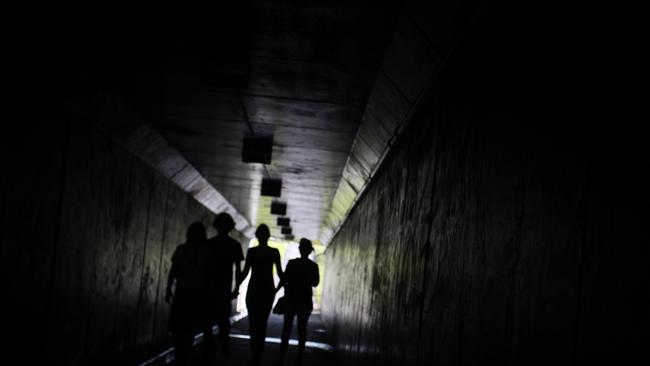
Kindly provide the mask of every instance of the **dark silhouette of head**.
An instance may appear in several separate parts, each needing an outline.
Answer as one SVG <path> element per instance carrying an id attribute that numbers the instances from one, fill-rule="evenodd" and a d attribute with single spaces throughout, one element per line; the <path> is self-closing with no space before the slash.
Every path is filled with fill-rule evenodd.
<path id="1" fill-rule="evenodd" d="M 305 238 L 302 238 L 299 243 L 299 250 L 301 254 L 302 257 L 305 258 L 309 256 L 313 250 L 313 247 L 311 241 Z"/>
<path id="2" fill-rule="evenodd" d="M 213 222 L 213 225 L 219 234 L 228 234 L 235 226 L 234 220 L 232 218 L 228 213 L 224 212 L 217 214 Z"/>
<path id="3" fill-rule="evenodd" d="M 259 245 L 266 245 L 268 244 L 268 240 L 270 236 L 270 231 L 267 225 L 263 224 L 260 224 L 256 230 L 255 235 L 258 240 Z"/>
<path id="4" fill-rule="evenodd" d="M 203 223 L 199 222 L 193 222 L 189 227 L 187 231 L 186 236 L 187 243 L 193 245 L 198 244 L 206 240 L 206 229 Z"/>

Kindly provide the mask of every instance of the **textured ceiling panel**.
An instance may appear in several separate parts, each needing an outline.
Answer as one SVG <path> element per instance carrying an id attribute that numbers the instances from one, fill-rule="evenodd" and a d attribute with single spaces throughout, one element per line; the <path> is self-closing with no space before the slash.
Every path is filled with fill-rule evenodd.
<path id="1" fill-rule="evenodd" d="M 141 159 L 213 212 L 226 212 L 230 214 L 235 222 L 235 228 L 244 235 L 251 237 L 254 232 L 254 228 L 246 217 L 241 214 L 220 191 L 216 190 L 212 184 L 174 147 L 156 130 L 147 125 L 146 121 L 120 98 L 104 95 L 97 95 L 67 100 L 69 105 L 77 112 L 89 121 L 93 121 L 96 127 L 130 152 Z"/>
<path id="2" fill-rule="evenodd" d="M 269 213 L 272 201 L 286 203 L 293 234 L 318 241 L 326 217 L 330 209 L 363 116 L 368 97 L 379 67 L 395 21 L 395 9 L 363 1 L 336 2 L 326 1 L 253 1 L 249 12 L 243 21 L 248 25 L 248 40 L 241 39 L 242 33 L 237 33 L 237 56 L 248 55 L 247 61 L 233 65 L 232 80 L 239 81 L 242 67 L 247 68 L 247 87 L 235 89 L 226 85 L 229 69 L 215 55 L 228 55 L 228 46 L 202 53 L 211 55 L 208 71 L 193 58 L 177 54 L 171 64 L 161 66 L 161 75 L 155 84 L 148 83 L 131 98 L 163 137 L 190 162 L 192 166 L 254 226 L 263 223 L 268 224 L 274 236 L 281 237 L 276 216 Z M 270 164 L 242 162 L 243 139 L 251 136 L 271 138 L 273 142 L 272 157 Z M 264 178 L 282 179 L 281 197 L 261 196 L 261 183 Z M 367 175 L 349 174 L 357 189 Z M 209 42 L 210 36 L 203 34 L 200 42 Z M 192 48 L 185 43 L 178 42 L 186 51 Z M 195 39 L 190 45 L 199 45 Z M 238 61 L 242 57 L 229 57 Z"/>
<path id="3" fill-rule="evenodd" d="M 402 10 L 400 2 L 301 0 L 252 0 L 209 11 L 187 27 L 169 27 L 166 20 L 160 22 L 161 27 L 149 30 L 145 36 L 135 37 L 126 32 L 122 38 L 109 34 L 91 53 L 97 61 L 85 66 L 90 72 L 79 77 L 81 85 L 101 85 L 100 90 L 120 97 L 176 154 L 156 154 L 155 146 L 140 146 L 158 170 L 172 172 L 171 179 L 202 200 L 224 199 L 230 209 L 253 227 L 262 223 L 268 224 L 276 237 L 280 235 L 276 216 L 269 213 L 273 198 L 260 195 L 262 179 L 269 178 L 282 180 L 282 191 L 277 200 L 287 205 L 287 216 L 296 237 L 321 238 L 324 244 L 334 235 L 381 163 L 399 131 L 412 114 L 420 97 L 444 59 L 412 16 L 397 19 Z M 273 140 L 271 161 L 267 164 L 242 162 L 243 140 L 251 137 L 264 137 Z M 80 88 L 87 97 L 94 91 Z"/>

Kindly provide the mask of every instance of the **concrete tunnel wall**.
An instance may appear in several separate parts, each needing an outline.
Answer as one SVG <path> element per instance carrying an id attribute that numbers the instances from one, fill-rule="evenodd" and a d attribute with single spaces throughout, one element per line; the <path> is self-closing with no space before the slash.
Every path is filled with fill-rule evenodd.
<path id="1" fill-rule="evenodd" d="M 554 62 L 555 47 L 565 46 L 548 28 L 539 27 L 540 38 L 532 38 L 529 31 L 539 24 L 526 25 L 527 19 L 505 19 L 496 12 L 488 12 L 469 30 L 435 80 L 408 127 L 326 251 L 327 260 L 323 299 L 323 318 L 344 365 L 502 365 L 583 364 L 606 361 L 623 362 L 646 357 L 643 344 L 648 324 L 648 250 L 642 239 L 639 198 L 646 189 L 635 176 L 642 157 L 631 125 L 620 117 L 600 126 L 601 117 L 579 108 L 594 95 L 573 87 L 592 71 L 586 63 L 571 70 L 574 53 L 568 52 Z"/>
<path id="2" fill-rule="evenodd" d="M 168 305 L 163 299 L 171 256 L 176 246 L 184 242 L 187 227 L 194 221 L 203 221 L 210 237 L 216 233 L 209 223 L 215 215 L 157 172 L 93 129 L 90 121 L 80 122 L 73 114 L 47 109 L 47 117 L 34 113 L 32 122 L 3 143 L 3 165 L 8 173 L 2 176 L 2 253 L 3 305 L 12 321 L 8 322 L 9 349 L 30 363 L 39 359 L 56 365 L 101 364 L 117 360 L 143 360 L 171 342 L 167 332 Z"/>
<path id="3" fill-rule="evenodd" d="M 642 346 L 647 343 L 648 248 L 640 213 L 647 190 L 637 174 L 647 165 L 640 135 L 622 110 L 605 110 L 614 103 L 609 94 L 586 101 L 603 90 L 603 74 L 614 67 L 601 61 L 617 54 L 602 46 L 607 37 L 598 37 L 597 51 L 577 62 L 572 58 L 590 38 L 569 33 L 552 17 L 541 14 L 529 25 L 530 9 L 515 9 L 485 17 L 468 32 L 464 45 L 455 44 L 482 1 L 420 1 L 411 7 L 399 23 L 413 25 L 404 39 L 423 42 L 401 42 L 384 77 L 386 86 L 393 83 L 407 102 L 416 99 L 423 80 L 416 72 L 422 68 L 408 52 L 410 47 L 430 46 L 440 70 L 412 122 L 327 251 L 323 317 L 344 364 L 572 364 L 606 360 L 647 359 Z M 7 89 L 27 99 L 18 117 L 6 115 L 2 139 L 0 190 L 0 263 L 5 359 L 66 365 L 103 363 L 134 350 L 144 354 L 166 342 L 166 309 L 161 292 L 173 247 L 183 241 L 186 225 L 195 220 L 209 220 L 210 213 L 147 166 L 86 125 L 46 102 L 65 89 L 69 68 L 58 68 L 59 42 L 52 42 L 51 52 L 32 58 L 28 68 L 11 69 L 23 88 Z M 574 105 L 570 112 L 557 107 L 558 102 Z M 597 124 L 605 111 L 609 119 L 604 127 Z M 107 79 L 119 73 L 107 67 Z M 536 27 L 538 34 L 531 38 L 529 30 Z M 565 14 L 562 7 L 549 12 Z"/>

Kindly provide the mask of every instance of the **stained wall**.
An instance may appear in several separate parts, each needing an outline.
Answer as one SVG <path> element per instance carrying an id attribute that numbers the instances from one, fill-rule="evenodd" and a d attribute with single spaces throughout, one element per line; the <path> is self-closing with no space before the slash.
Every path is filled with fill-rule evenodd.
<path id="1" fill-rule="evenodd" d="M 572 48 L 559 32 L 567 29 L 538 27 L 539 18 L 514 17 L 500 7 L 486 10 L 467 26 L 417 108 L 399 141 L 391 146 L 390 154 L 326 251 L 327 259 L 323 299 L 323 318 L 337 350 L 342 354 L 343 364 L 364 365 L 584 364 L 606 360 L 620 362 L 643 354 L 642 336 L 647 326 L 648 252 L 643 239 L 639 200 L 645 190 L 637 177 L 642 161 L 639 142 L 629 119 L 604 117 L 612 100 L 603 100 L 588 86 L 593 71 L 582 49 Z M 406 18 L 415 23 L 425 14 L 421 11 Z M 407 77 L 402 79 L 404 90 L 409 88 Z"/>
<path id="2" fill-rule="evenodd" d="M 20 356 L 32 360 L 43 358 L 56 365 L 99 364 L 115 361 L 142 360 L 170 344 L 167 323 L 169 307 L 164 300 L 166 279 L 175 247 L 185 241 L 186 230 L 193 221 L 202 221 L 208 229 L 208 236 L 216 234 L 210 224 L 213 214 L 174 184 L 93 128 L 93 121 L 85 121 L 65 110 L 55 107 L 44 113 L 34 112 L 31 126 L 14 131 L 11 138 L 7 137 L 3 146 L 3 163 L 7 173 L 2 178 L 2 254 L 3 302 L 7 308 L 10 349 L 23 350 Z"/>

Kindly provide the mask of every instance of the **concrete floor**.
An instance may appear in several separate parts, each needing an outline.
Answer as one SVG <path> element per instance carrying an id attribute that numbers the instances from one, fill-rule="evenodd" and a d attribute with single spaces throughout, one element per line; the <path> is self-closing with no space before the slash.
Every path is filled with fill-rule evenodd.
<path id="1" fill-rule="evenodd" d="M 319 313 L 313 313 L 310 318 L 308 325 L 307 343 L 302 364 L 311 366 L 330 365 L 337 361 L 328 340 L 328 338 Z M 214 365 L 242 366 L 250 364 L 249 328 L 247 316 L 232 324 L 231 335 L 231 345 L 232 351 L 230 357 L 225 358 L 218 354 Z M 266 347 L 261 365 L 273 365 L 278 360 L 283 319 L 280 315 L 271 314 L 267 329 Z M 295 321 L 292 331 L 289 350 L 284 365 L 294 365 L 297 352 L 297 333 Z M 173 351 L 169 351 L 163 355 L 139 365 L 141 366 L 156 366 L 173 364 Z M 200 365 L 200 343 L 196 342 L 191 365 Z"/>

